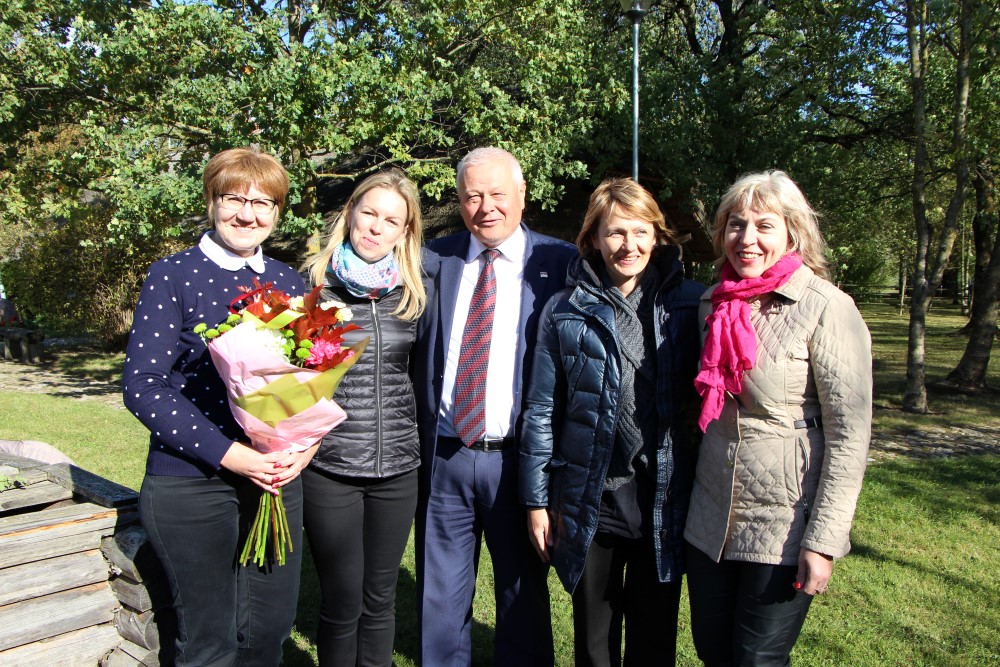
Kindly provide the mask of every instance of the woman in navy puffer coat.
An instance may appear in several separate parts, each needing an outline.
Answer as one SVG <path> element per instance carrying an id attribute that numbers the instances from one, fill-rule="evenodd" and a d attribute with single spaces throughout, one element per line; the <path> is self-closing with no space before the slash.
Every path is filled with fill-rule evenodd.
<path id="1" fill-rule="evenodd" d="M 520 489 L 522 502 L 529 508 L 529 532 L 541 559 L 552 562 L 564 586 L 573 595 L 576 665 L 621 665 L 622 619 L 626 627 L 624 665 L 671 664 L 675 653 L 677 612 L 681 585 L 683 532 L 696 455 L 694 420 L 697 414 L 693 385 L 699 349 L 697 311 L 702 285 L 684 279 L 680 253 L 652 196 L 629 179 L 614 179 L 603 182 L 593 195 L 577 244 L 582 256 L 570 266 L 569 288 L 553 297 L 543 314 L 520 447 Z"/>

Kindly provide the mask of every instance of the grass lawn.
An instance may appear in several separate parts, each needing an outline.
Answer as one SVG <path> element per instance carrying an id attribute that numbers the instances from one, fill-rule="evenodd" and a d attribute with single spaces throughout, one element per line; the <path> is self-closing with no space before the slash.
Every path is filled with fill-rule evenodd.
<path id="1" fill-rule="evenodd" d="M 894 458 L 871 463 L 855 521 L 853 555 L 837 563 L 828 595 L 816 598 L 793 656 L 796 665 L 937 665 L 974 666 L 1000 664 L 1000 586 L 996 578 L 1000 561 L 1000 456 L 972 456 L 961 458 L 925 460 Z M 96 402 L 16 392 L 0 392 L 0 439 L 39 439 L 57 446 L 84 467 L 135 489 L 141 483 L 147 432 L 128 412 Z M 876 363 L 876 429 L 890 429 L 934 425 L 975 424 L 1000 428 L 997 397 L 931 396 L 933 415 L 915 417 L 899 412 L 905 369 L 906 317 L 891 307 L 871 306 L 862 309 L 873 335 Z M 285 664 L 294 667 L 316 664 L 312 639 L 320 595 L 311 560 L 306 558 L 295 640 L 287 646 Z M 944 312 L 932 314 L 928 322 L 927 362 L 930 381 L 944 376 L 961 354 L 966 338 L 952 335 L 964 322 L 963 318 Z M 413 665 L 417 647 L 412 539 L 401 568 L 397 605 L 397 666 Z M 488 555 L 484 548 L 474 615 L 474 665 L 489 665 L 492 634 L 492 587 Z M 572 665 L 572 622 L 570 601 L 553 574 L 550 579 L 558 665 Z M 62 368 L 107 379 L 115 375 L 116 359 L 101 361 L 101 355 L 79 351 L 58 360 Z M 698 665 L 691 642 L 685 596 L 678 633 L 680 665 Z M 1000 373 L 992 372 L 991 385 L 1000 386 Z"/>
<path id="2" fill-rule="evenodd" d="M 1000 425 L 1000 393 L 994 392 L 978 396 L 973 396 L 930 389 L 929 399 L 931 415 L 915 415 L 901 412 L 905 384 L 908 314 L 900 315 L 897 307 L 877 305 L 862 306 L 862 312 L 871 332 L 873 341 L 875 410 L 876 428 L 891 429 L 906 429 L 929 425 L 954 426 L 989 423 Z M 927 382 L 932 383 L 942 379 L 954 368 L 964 351 L 969 338 L 956 334 L 967 322 L 956 307 L 940 305 L 927 318 L 925 349 L 925 363 Z M 994 388 L 1000 388 L 1000 345 L 995 344 L 988 375 L 988 384 Z"/>

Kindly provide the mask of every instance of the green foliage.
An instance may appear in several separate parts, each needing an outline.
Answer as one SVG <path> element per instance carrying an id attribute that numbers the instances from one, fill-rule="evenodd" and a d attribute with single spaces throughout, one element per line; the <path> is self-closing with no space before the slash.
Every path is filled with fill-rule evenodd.
<path id="1" fill-rule="evenodd" d="M 887 256 L 882 248 L 862 241 L 855 244 L 837 247 L 832 249 L 833 260 L 831 264 L 835 267 L 835 281 L 855 299 L 863 299 L 883 291 L 889 281 L 890 286 L 895 286 L 895 277 L 891 272 L 893 268 L 891 256 Z"/>
<path id="2" fill-rule="evenodd" d="M 201 210 L 199 175 L 206 158 L 224 147 L 256 143 L 280 156 L 292 175 L 291 211 L 283 223 L 288 230 L 305 233 L 320 224 L 312 194 L 316 179 L 328 173 L 326 165 L 356 164 L 349 176 L 392 163 L 407 167 L 430 196 L 440 196 L 453 186 L 453 162 L 471 147 L 491 143 L 510 148 L 523 159 L 534 199 L 551 208 L 559 197 L 556 179 L 586 175 L 584 163 L 567 158 L 577 140 L 593 128 L 593 106 L 609 86 L 592 75 L 587 58 L 588 29 L 577 1 L 533 0 L 512 11 L 501 1 L 433 0 L 385 3 L 378 1 L 305 3 L 289 0 L 268 8 L 221 2 L 135 4 L 114 17 L 95 3 L 80 2 L 78 11 L 60 19 L 60 29 L 38 30 L 25 39 L 27 25 L 45 26 L 59 14 L 53 6 L 20 10 L 21 26 L 0 35 L 11 62 L 34 63 L 11 82 L 15 94 L 7 99 L 8 116 L 20 115 L 24 123 L 0 131 L 9 159 L 29 150 L 34 141 L 19 130 L 42 131 L 65 121 L 79 130 L 79 142 L 50 156 L 48 179 L 20 179 L 20 197 L 37 200 L 44 182 L 54 178 L 74 183 L 62 196 L 72 202 L 84 187 L 100 192 L 112 205 L 109 229 L 114 241 L 128 243 L 161 233 Z M 29 94 L 44 82 L 46 91 L 67 101 L 60 119 L 52 113 L 27 113 Z M 26 213 L 24 206 L 0 205 L 3 217 L 15 219 Z"/>
<path id="3" fill-rule="evenodd" d="M 392 164 L 405 167 L 428 198 L 439 199 L 453 193 L 455 161 L 472 147 L 493 143 L 510 149 L 524 162 L 531 200 L 555 211 L 571 181 L 627 173 L 631 146 L 631 25 L 615 0 L 330 0 L 251 3 L 222 0 L 99 3 L 92 0 L 14 0 L 0 8 L 0 216 L 0 257 L 16 255 L 21 242 L 56 219 L 68 218 L 96 193 L 107 206 L 106 243 L 140 247 L 183 234 L 186 222 L 203 213 L 199 178 L 206 159 L 222 148 L 253 143 L 277 154 L 290 170 L 292 187 L 281 231 L 291 239 L 304 239 L 322 224 L 317 188 L 324 179 L 351 180 Z M 844 282 L 869 283 L 880 280 L 879 256 L 891 265 L 914 254 L 909 185 L 912 157 L 911 98 L 901 4 L 882 0 L 849 3 L 809 0 L 775 3 L 711 1 L 655 3 L 641 25 L 641 171 L 644 183 L 683 209 L 712 211 L 720 193 L 741 173 L 773 167 L 787 170 L 824 215 L 824 233 L 840 265 Z M 949 170 L 957 11 L 954 2 L 929 5 L 928 142 L 931 155 L 927 198 L 933 220 L 943 217 L 954 179 Z M 967 151 L 978 161 L 992 165 L 1000 131 L 997 95 L 997 12 L 987 3 L 973 2 L 974 42 Z"/>
<path id="4" fill-rule="evenodd" d="M 111 349 L 123 348 L 130 325 L 137 292 L 149 263 L 180 247 L 179 241 L 167 239 L 141 246 L 107 243 L 106 213 L 98 206 L 75 211 L 69 219 L 52 223 L 48 230 L 39 230 L 22 244 L 18 255 L 3 264 L 2 271 L 7 289 L 14 296 L 24 319 L 41 319 L 48 330 L 92 334 Z"/>
<path id="5" fill-rule="evenodd" d="M 23 477 L 17 476 L 12 477 L 7 475 L 0 475 L 0 492 L 6 491 L 10 489 L 19 488 L 23 488 L 26 482 Z"/>
<path id="6" fill-rule="evenodd" d="M 208 157 L 226 147 L 255 144 L 276 154 L 290 171 L 291 191 L 281 226 L 285 236 L 304 239 L 322 225 L 316 197 L 317 183 L 324 178 L 355 178 L 392 164 L 405 167 L 429 197 L 438 198 L 454 190 L 454 164 L 468 149 L 490 143 L 508 148 L 523 161 L 532 200 L 552 209 L 562 194 L 561 180 L 587 176 L 587 166 L 572 154 L 594 128 L 597 113 L 621 92 L 591 61 L 589 26 L 583 0 L 530 0 L 513 6 L 502 0 L 380 0 L 256 3 L 164 1 L 108 3 L 74 0 L 70 2 L 7 3 L 0 24 L 0 185 L 7 195 L 0 201 L 0 257 L 9 257 L 40 248 L 53 219 L 73 219 L 94 197 L 105 203 L 105 230 L 86 238 L 109 253 L 137 257 L 184 233 L 186 222 L 204 213 L 199 176 Z M 32 307 L 53 307 L 59 299 L 32 296 Z M 106 286 L 118 301 L 121 282 Z M 60 311 L 45 311 L 48 316 L 65 319 Z M 47 252 L 51 256 L 66 254 L 60 247 Z"/>

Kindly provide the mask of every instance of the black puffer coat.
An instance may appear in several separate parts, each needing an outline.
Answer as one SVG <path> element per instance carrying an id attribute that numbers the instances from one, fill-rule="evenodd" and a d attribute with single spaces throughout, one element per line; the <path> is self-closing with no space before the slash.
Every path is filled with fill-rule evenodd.
<path id="1" fill-rule="evenodd" d="M 549 302 L 542 315 L 520 447 L 519 468 L 520 500 L 527 508 L 547 507 L 550 515 L 551 561 L 567 591 L 572 593 L 578 583 L 590 545 L 597 530 L 601 498 L 614 445 L 621 385 L 621 356 L 615 329 L 615 311 L 589 262 L 577 259 L 570 267 L 569 284 L 575 287 L 556 294 Z M 677 247 L 658 247 L 651 259 L 663 276 L 654 303 L 657 358 L 656 403 L 659 420 L 655 444 L 655 496 L 652 510 L 653 540 L 660 581 L 678 581 L 683 571 L 682 537 L 696 461 L 695 419 L 698 413 L 693 381 L 699 357 L 698 305 L 703 286 L 683 278 Z"/>
<path id="2" fill-rule="evenodd" d="M 391 314 L 399 304 L 402 291 L 399 287 L 378 300 L 354 297 L 341 286 L 327 284 L 322 295 L 323 300 L 332 298 L 346 303 L 353 311 L 353 322 L 363 328 L 345 335 L 346 342 L 351 345 L 369 335 L 371 340 L 361 357 L 345 375 L 333 398 L 347 412 L 347 419 L 324 437 L 321 445 L 310 465 L 314 469 L 336 475 L 364 478 L 380 478 L 398 475 L 419 467 L 420 449 L 416 425 L 416 406 L 408 366 L 410 350 L 415 339 L 416 321 L 406 322 Z"/>

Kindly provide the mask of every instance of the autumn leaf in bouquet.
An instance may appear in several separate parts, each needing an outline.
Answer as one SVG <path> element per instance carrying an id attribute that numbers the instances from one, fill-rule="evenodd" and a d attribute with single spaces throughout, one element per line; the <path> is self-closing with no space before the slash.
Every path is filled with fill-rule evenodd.
<path id="1" fill-rule="evenodd" d="M 360 357 L 368 343 L 367 337 L 351 345 L 345 344 L 344 335 L 361 328 L 350 322 L 353 313 L 342 302 L 321 299 L 321 287 L 317 287 L 304 297 L 291 297 L 269 283 L 261 284 L 255 277 L 253 288 L 248 288 L 230 304 L 230 316 L 214 328 L 200 323 L 193 331 L 205 339 L 214 364 L 225 383 L 232 413 L 257 451 L 305 451 L 346 418 L 346 414 L 331 398 L 344 375 Z M 263 492 L 259 508 L 240 558 L 244 566 L 251 559 L 261 567 L 267 562 L 269 540 L 273 559 L 279 564 L 284 564 L 286 551 L 294 550 L 279 487 L 277 495 Z"/>

